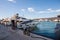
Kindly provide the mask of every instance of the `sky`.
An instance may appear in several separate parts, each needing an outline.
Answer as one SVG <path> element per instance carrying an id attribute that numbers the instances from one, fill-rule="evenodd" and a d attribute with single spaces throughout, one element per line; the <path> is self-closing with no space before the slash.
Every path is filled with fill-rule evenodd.
<path id="1" fill-rule="evenodd" d="M 19 14 L 19 16 L 30 19 L 43 18 L 56 17 L 58 15 L 60 15 L 60 0 L 0 0 L 0 19 L 5 18 L 7 18 L 8 16 L 8 18 L 17 13 Z"/>

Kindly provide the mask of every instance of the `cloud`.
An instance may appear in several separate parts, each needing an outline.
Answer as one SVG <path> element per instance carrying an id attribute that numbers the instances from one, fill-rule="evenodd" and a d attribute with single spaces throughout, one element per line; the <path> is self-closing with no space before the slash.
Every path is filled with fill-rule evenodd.
<path id="1" fill-rule="evenodd" d="M 28 8 L 24 9 L 21 9 L 22 12 L 26 12 L 35 13 L 60 13 L 60 9 L 54 9 L 50 8 L 40 11 L 38 11 L 33 8 Z"/>
<path id="2" fill-rule="evenodd" d="M 52 12 L 59 13 L 60 11 L 60 9 L 54 10 L 51 8 L 48 9 L 43 11 L 38 11 L 38 13 L 54 13 Z"/>
<path id="3" fill-rule="evenodd" d="M 56 12 L 60 12 L 60 9 L 59 9 L 57 10 L 56 11 Z"/>
<path id="4" fill-rule="evenodd" d="M 49 11 L 50 11 L 54 10 L 51 8 L 46 9 Z"/>
<path id="5" fill-rule="evenodd" d="M 51 13 L 48 11 L 38 11 L 38 13 Z"/>
<path id="6" fill-rule="evenodd" d="M 16 0 L 7 0 L 10 2 L 16 3 Z"/>
<path id="7" fill-rule="evenodd" d="M 34 12 L 35 10 L 32 8 L 28 8 L 29 13 L 30 12 Z"/>
<path id="8" fill-rule="evenodd" d="M 25 12 L 27 10 L 25 9 L 21 9 L 22 12 Z"/>

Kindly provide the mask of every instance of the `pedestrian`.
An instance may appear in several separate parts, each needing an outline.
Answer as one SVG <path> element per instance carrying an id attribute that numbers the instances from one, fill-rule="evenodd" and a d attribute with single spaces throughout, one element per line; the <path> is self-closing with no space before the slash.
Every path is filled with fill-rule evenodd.
<path id="1" fill-rule="evenodd" d="M 17 28 L 15 22 L 15 20 L 11 20 L 12 25 L 12 29 L 15 30 Z"/>

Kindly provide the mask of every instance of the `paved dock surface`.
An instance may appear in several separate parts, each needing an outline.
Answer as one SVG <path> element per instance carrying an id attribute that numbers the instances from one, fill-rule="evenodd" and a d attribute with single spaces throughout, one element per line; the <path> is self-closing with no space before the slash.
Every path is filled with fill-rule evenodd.
<path id="1" fill-rule="evenodd" d="M 18 30 L 12 30 L 11 27 L 2 25 L 0 25 L 0 40 L 52 40 L 52 39 L 40 36 L 30 33 L 32 34 L 30 36 L 24 35 L 22 30 L 16 29 Z"/>

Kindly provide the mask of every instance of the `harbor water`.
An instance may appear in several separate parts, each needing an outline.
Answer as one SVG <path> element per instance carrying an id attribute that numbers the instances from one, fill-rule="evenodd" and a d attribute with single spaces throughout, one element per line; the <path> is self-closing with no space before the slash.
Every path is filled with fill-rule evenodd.
<path id="1" fill-rule="evenodd" d="M 37 26 L 38 29 L 33 31 L 33 33 L 38 34 L 36 35 L 41 35 L 46 37 L 54 39 L 55 37 L 55 29 L 57 22 L 47 22 L 43 21 L 45 22 L 39 22 L 39 24 Z"/>

